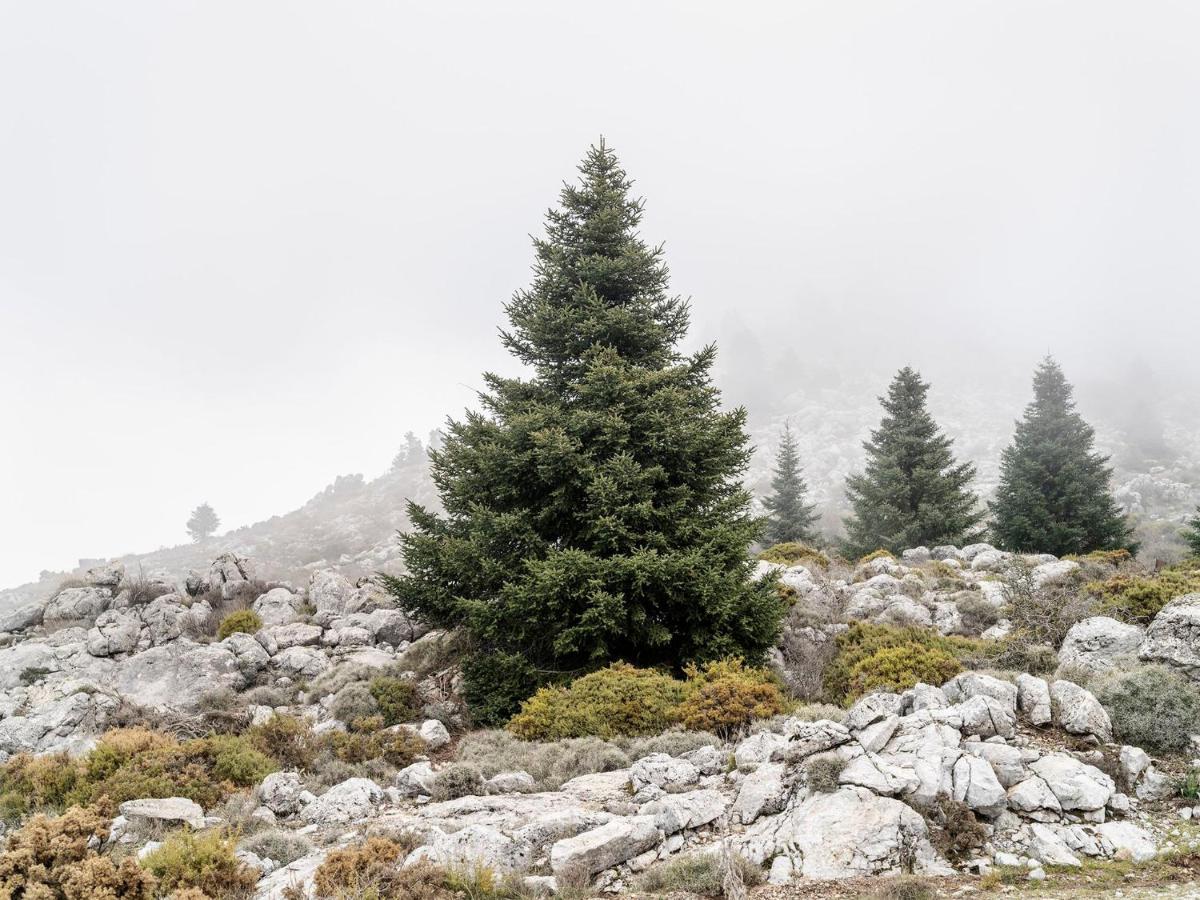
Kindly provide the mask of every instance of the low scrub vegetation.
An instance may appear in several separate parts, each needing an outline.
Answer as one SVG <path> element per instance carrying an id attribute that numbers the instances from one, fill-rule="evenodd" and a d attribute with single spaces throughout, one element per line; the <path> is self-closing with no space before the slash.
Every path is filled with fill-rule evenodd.
<path id="1" fill-rule="evenodd" d="M 716 746 L 721 743 L 715 736 L 707 733 L 671 730 L 655 736 L 634 738 L 617 737 L 608 742 L 596 737 L 571 738 L 550 742 L 521 741 L 509 731 L 489 730 L 465 734 L 457 747 L 456 760 L 476 766 L 485 778 L 507 771 L 526 771 L 534 780 L 536 790 L 555 790 L 568 780 L 579 776 L 626 768 L 639 758 L 659 752 L 680 756 L 701 746 Z"/>
<path id="2" fill-rule="evenodd" d="M 1086 585 L 1085 592 L 1097 598 L 1101 613 L 1123 621 L 1143 625 L 1149 623 L 1168 602 L 1178 596 L 1200 591 L 1200 563 L 1192 560 L 1148 575 L 1119 574 L 1102 581 L 1095 581 Z"/>
<path id="3" fill-rule="evenodd" d="M 735 658 L 686 669 L 686 682 L 656 670 L 640 669 L 620 663 L 579 678 L 568 685 L 542 688 L 523 704 L 520 712 L 509 721 L 508 730 L 523 740 L 553 740 L 576 737 L 595 736 L 607 739 L 656 734 L 677 725 L 689 730 L 706 731 L 728 737 L 746 729 L 753 720 L 775 715 L 785 710 L 782 692 L 765 670 L 749 667 Z"/>
<path id="4" fill-rule="evenodd" d="M 678 893 L 718 898 L 725 896 L 725 876 L 719 852 L 684 854 L 650 869 L 638 880 L 637 889 L 641 892 L 655 896 Z M 736 871 L 735 877 L 745 886 L 752 887 L 762 883 L 764 874 L 760 868 L 736 853 L 731 856 L 731 864 Z"/>
<path id="5" fill-rule="evenodd" d="M 1117 740 L 1154 752 L 1169 754 L 1187 752 L 1191 747 L 1191 735 L 1200 733 L 1200 689 L 1184 676 L 1158 666 L 1145 666 L 1106 679 L 1096 687 L 1096 696 L 1109 713 Z"/>
<path id="6" fill-rule="evenodd" d="M 787 542 L 770 546 L 761 552 L 758 557 L 762 561 L 784 566 L 803 565 L 815 565 L 824 568 L 831 564 L 831 560 L 824 552 L 805 544 L 797 542 Z"/>
<path id="7" fill-rule="evenodd" d="M 124 900 L 151 900 L 155 895 L 155 878 L 129 857 L 118 862 L 93 850 L 107 835 L 110 821 L 93 810 L 74 807 L 58 817 L 36 816 L 23 827 L 10 835 L 0 856 L 0 897 L 34 900 L 90 900 L 109 897 Z"/>
<path id="8" fill-rule="evenodd" d="M 241 862 L 235 855 L 236 842 L 233 837 L 216 830 L 196 833 L 186 829 L 171 834 L 154 850 L 142 860 L 142 866 L 154 875 L 162 892 L 191 889 L 200 890 L 209 897 L 234 899 L 252 896 L 258 873 Z"/>
<path id="9" fill-rule="evenodd" d="M 1096 606 L 1092 600 L 1080 594 L 1077 585 L 1055 582 L 1039 585 L 1034 579 L 1032 569 L 1020 563 L 1015 563 L 1007 568 L 1001 579 L 1002 590 L 1005 603 L 1004 613 L 1013 625 L 1013 638 L 1027 644 L 1040 644 L 1058 648 L 1072 626 L 1084 619 L 1096 614 Z"/>
<path id="10" fill-rule="evenodd" d="M 236 790 L 257 784 L 263 777 L 279 768 L 277 761 L 256 748 L 248 736 L 219 735 L 184 741 L 142 728 L 110 730 L 90 753 L 77 760 L 64 754 L 43 756 L 18 755 L 0 768 L 0 812 L 8 822 L 19 820 L 33 811 L 58 812 L 71 805 L 84 806 L 98 804 L 107 809 L 127 800 L 150 797 L 186 797 L 209 809 Z"/>
<path id="11" fill-rule="evenodd" d="M 401 864 L 414 847 L 413 841 L 404 838 L 370 837 L 363 844 L 333 850 L 317 870 L 314 877 L 314 889 L 319 900 L 360 900 L 365 897 L 374 900 L 449 900 L 455 895 L 448 885 L 448 872 L 425 861 L 405 868 Z"/>
<path id="12" fill-rule="evenodd" d="M 255 613 L 248 609 L 234 611 L 221 620 L 217 633 L 218 639 L 223 640 L 235 633 L 256 634 L 263 626 L 261 618 Z"/>
<path id="13" fill-rule="evenodd" d="M 943 636 L 932 630 L 921 628 L 904 628 L 860 622 L 856 622 L 836 638 L 838 652 L 824 674 L 826 694 L 831 701 L 847 705 L 868 691 L 879 689 L 902 691 L 921 681 L 939 686 L 963 670 L 962 659 L 980 650 L 981 642 L 963 638 Z"/>

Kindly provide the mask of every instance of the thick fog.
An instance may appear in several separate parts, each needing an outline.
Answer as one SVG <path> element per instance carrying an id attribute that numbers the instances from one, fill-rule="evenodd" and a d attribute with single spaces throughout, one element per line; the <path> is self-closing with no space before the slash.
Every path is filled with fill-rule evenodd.
<path id="1" fill-rule="evenodd" d="M 473 402 L 481 369 L 513 370 L 496 337 L 503 301 L 529 280 L 530 236 L 590 142 L 605 135 L 648 200 L 644 236 L 664 243 L 676 290 L 694 299 L 693 343 L 719 342 L 721 383 L 764 424 L 822 386 L 850 385 L 872 398 L 897 366 L 915 364 L 945 396 L 1016 397 L 994 409 L 1003 426 L 1018 414 L 1033 366 L 1049 350 L 1061 360 L 1087 413 L 1126 419 L 1155 439 L 1163 415 L 1199 415 L 1200 125 L 1200 5 L 1174 2 L 681 3 L 124 2 L 0 3 L 0 587 L 97 557 L 182 542 L 188 511 L 208 500 L 230 528 L 291 510 L 339 473 L 384 471 L 407 429 L 425 433 Z"/>

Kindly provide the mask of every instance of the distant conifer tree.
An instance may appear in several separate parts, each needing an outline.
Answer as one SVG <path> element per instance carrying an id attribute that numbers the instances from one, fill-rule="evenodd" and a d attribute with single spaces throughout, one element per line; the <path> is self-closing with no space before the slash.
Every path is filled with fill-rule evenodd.
<path id="1" fill-rule="evenodd" d="M 395 455 L 392 462 L 392 469 L 400 469 L 416 463 L 423 463 L 426 459 L 426 452 L 421 440 L 411 431 L 407 431 L 404 437 L 405 443 Z"/>
<path id="2" fill-rule="evenodd" d="M 1187 528 L 1183 531 L 1182 535 L 1190 550 L 1193 555 L 1200 557 L 1200 507 L 1197 507 L 1197 514 L 1187 521 Z"/>
<path id="3" fill-rule="evenodd" d="M 686 663 L 737 655 L 757 663 L 778 636 L 783 602 L 765 582 L 752 580 L 747 548 L 761 530 L 739 478 L 749 457 L 744 410 L 724 411 L 710 377 L 715 347 L 684 357 L 677 348 L 689 325 L 688 303 L 667 293 L 668 274 L 660 248 L 646 245 L 637 234 L 643 208 L 612 150 L 601 142 L 585 156 L 578 185 L 564 186 L 559 207 L 547 213 L 547 237 L 537 240 L 534 284 L 508 302 L 503 344 L 531 373 L 527 379 L 484 374 L 483 410 L 449 423 L 443 447 L 429 454 L 445 515 L 409 504 L 413 530 L 402 537 L 408 575 L 384 580 L 401 604 L 433 626 L 463 629 L 469 648 L 464 664 L 465 692 L 477 723 L 501 723 L 540 685 L 619 661 L 678 669 Z"/>
<path id="4" fill-rule="evenodd" d="M 902 368 L 890 384 L 887 396 L 879 399 L 886 414 L 864 447 L 868 453 L 865 472 L 848 477 L 846 491 L 854 513 L 846 523 L 848 552 L 856 556 L 882 548 L 895 553 L 917 546 L 967 543 L 978 538 L 984 513 L 969 486 L 976 473 L 972 463 L 956 463 L 951 452 L 952 441 L 941 432 L 926 408 L 927 385 L 913 368 Z"/>
<path id="5" fill-rule="evenodd" d="M 815 505 L 806 502 L 808 486 L 802 476 L 797 445 L 789 424 L 785 423 L 776 460 L 775 470 L 772 482 L 773 495 L 762 501 L 770 514 L 767 525 L 766 538 L 772 544 L 791 542 L 812 542 L 815 537 L 814 526 L 817 518 Z"/>
<path id="6" fill-rule="evenodd" d="M 198 542 L 207 538 L 214 534 L 220 525 L 220 520 L 211 506 L 206 501 L 194 509 L 186 524 L 187 531 L 194 541 Z"/>
<path id="7" fill-rule="evenodd" d="M 1132 529 L 1113 498 L 1108 485 L 1112 472 L 1107 457 L 1094 451 L 1094 431 L 1075 410 L 1072 389 L 1058 364 L 1048 356 L 1039 366 L 1033 378 L 1034 398 L 1016 425 L 1013 443 L 1002 452 L 1000 485 L 990 506 L 993 515 L 992 534 L 997 546 L 1016 552 L 1038 552 L 1056 555 L 1083 554 L 1096 550 L 1137 549 L 1131 538 Z"/>

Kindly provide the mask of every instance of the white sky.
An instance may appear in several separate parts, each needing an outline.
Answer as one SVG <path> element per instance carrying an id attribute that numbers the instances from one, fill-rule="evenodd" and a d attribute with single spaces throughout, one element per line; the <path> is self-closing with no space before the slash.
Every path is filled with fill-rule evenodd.
<path id="1" fill-rule="evenodd" d="M 827 2 L 731 3 L 397 2 L 43 2 L 0 0 L 0 576 L 4 586 L 93 557 L 183 541 L 188 510 L 207 499 L 231 527 L 292 509 L 340 472 L 382 472 L 407 429 L 424 433 L 471 402 L 481 368 L 508 368 L 496 339 L 501 302 L 529 279 L 529 236 L 590 142 L 603 132 L 649 199 L 645 236 L 665 241 L 677 291 L 695 298 L 696 338 L 717 338 L 730 311 L 770 340 L 830 351 L 846 366 L 914 362 L 933 378 L 967 366 L 1025 378 L 1035 359 L 1052 347 L 1072 372 L 1140 355 L 1194 379 L 1198 362 L 1200 5 L 1189 2 Z"/>

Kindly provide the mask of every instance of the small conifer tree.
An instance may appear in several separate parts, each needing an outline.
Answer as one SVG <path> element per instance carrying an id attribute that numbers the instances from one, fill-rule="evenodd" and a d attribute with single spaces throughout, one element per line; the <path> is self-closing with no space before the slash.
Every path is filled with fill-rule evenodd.
<path id="1" fill-rule="evenodd" d="M 1058 364 L 1048 356 L 1039 366 L 1033 378 L 1034 398 L 1016 425 L 1013 443 L 1002 452 L 1000 484 L 991 506 L 993 539 L 999 547 L 1016 552 L 1037 552 L 1057 555 L 1082 554 L 1097 550 L 1137 549 L 1131 538 L 1132 529 L 1108 489 L 1111 472 L 1107 457 L 1094 451 L 1094 431 L 1074 408 L 1073 390 Z"/>
<path id="2" fill-rule="evenodd" d="M 847 522 L 846 551 L 856 557 L 881 548 L 895 553 L 917 546 L 969 543 L 981 534 L 979 526 L 984 514 L 970 486 L 976 471 L 971 463 L 956 463 L 951 451 L 952 443 L 941 431 L 926 408 L 928 385 L 913 368 L 902 368 L 890 384 L 887 396 L 880 398 L 885 414 L 878 428 L 864 445 L 868 455 L 864 472 L 848 477 L 846 491 L 854 513 Z"/>
<path id="3" fill-rule="evenodd" d="M 769 514 L 766 531 L 766 540 L 772 544 L 791 542 L 812 542 L 815 537 L 814 527 L 817 517 L 814 504 L 806 503 L 808 486 L 802 476 L 797 445 L 789 423 L 785 423 L 776 460 L 775 470 L 772 482 L 773 495 L 763 501 Z"/>
<path id="4" fill-rule="evenodd" d="M 187 531 L 194 541 L 198 542 L 211 536 L 219 528 L 220 522 L 219 518 L 211 506 L 206 501 L 194 509 L 186 524 Z"/>

